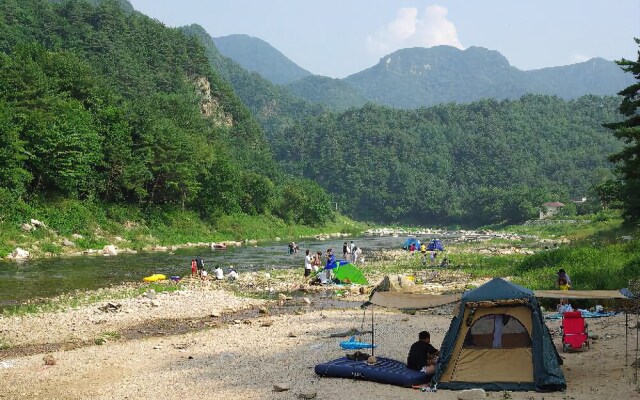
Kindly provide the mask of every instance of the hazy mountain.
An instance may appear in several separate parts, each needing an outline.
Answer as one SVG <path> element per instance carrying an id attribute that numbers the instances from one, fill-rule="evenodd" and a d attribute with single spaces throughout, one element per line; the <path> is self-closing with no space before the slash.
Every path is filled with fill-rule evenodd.
<path id="1" fill-rule="evenodd" d="M 296 64 L 279 51 L 266 42 L 261 39 L 242 34 L 236 34 L 222 37 L 213 38 L 216 46 L 221 54 L 234 60 L 247 70 L 256 72 L 272 82 L 278 84 L 288 83 L 312 74 Z"/>
<path id="2" fill-rule="evenodd" d="M 285 83 L 296 94 L 313 103 L 322 104 L 335 110 L 361 105 L 368 101 L 401 108 L 413 108 L 450 102 L 469 103 L 483 98 L 514 99 L 528 93 L 556 95 L 565 99 L 573 99 L 587 94 L 612 95 L 633 83 L 633 76 L 624 73 L 614 62 L 598 58 L 572 65 L 524 71 L 510 65 L 509 61 L 499 52 L 479 47 L 472 47 L 462 50 L 449 46 L 438 46 L 430 48 L 411 48 L 399 50 L 382 58 L 378 64 L 341 80 L 312 76 L 264 41 L 244 35 L 234 35 L 214 39 L 221 53 L 231 58 L 249 70 L 255 71 L 275 83 Z M 303 71 L 296 75 L 290 71 Z M 348 83 L 354 90 L 341 83 Z"/>
<path id="3" fill-rule="evenodd" d="M 368 101 L 367 98 L 355 88 L 344 81 L 340 79 L 335 79 L 317 75 L 313 75 L 295 81 L 286 85 L 290 91 L 312 103 L 321 104 L 332 110 L 344 110 L 350 107 L 365 105 Z"/>
<path id="4" fill-rule="evenodd" d="M 498 52 L 474 46 L 464 50 L 448 46 L 439 46 L 431 48 L 418 48 L 402 49 L 384 57 L 374 66 L 344 79 L 372 101 L 396 107 L 411 108 L 448 102 L 467 103 L 484 98 L 518 98 L 526 93 L 555 95 L 567 99 L 573 99 L 587 94 L 612 95 L 633 83 L 633 76 L 624 73 L 614 62 L 598 59 L 593 59 L 579 64 L 528 71 L 522 71 L 510 65 L 507 59 Z"/>

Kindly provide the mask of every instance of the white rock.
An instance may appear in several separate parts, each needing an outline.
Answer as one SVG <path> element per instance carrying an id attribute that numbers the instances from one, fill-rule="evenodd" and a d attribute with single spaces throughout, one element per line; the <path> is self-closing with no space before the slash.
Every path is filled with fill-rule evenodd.
<path id="1" fill-rule="evenodd" d="M 75 247 L 75 243 L 74 242 L 70 240 L 65 238 L 63 241 L 63 246 L 68 247 Z"/>
<path id="2" fill-rule="evenodd" d="M 21 223 L 21 229 L 26 232 L 30 232 L 31 230 L 36 229 L 33 226 L 27 223 L 23 223 L 22 225 Z"/>
<path id="3" fill-rule="evenodd" d="M 111 255 L 114 256 L 118 254 L 116 247 L 113 245 L 105 245 L 103 248 L 103 254 Z"/>
<path id="4" fill-rule="evenodd" d="M 29 258 L 30 254 L 29 252 L 25 250 L 18 247 L 9 255 L 9 258 L 16 259 L 24 259 Z"/>
<path id="5" fill-rule="evenodd" d="M 305 297 L 302 300 L 303 302 L 307 304 L 311 304 L 311 300 L 309 298 Z"/>
<path id="6" fill-rule="evenodd" d="M 160 303 L 156 300 L 152 300 L 151 303 L 152 306 L 155 307 L 159 307 L 160 305 Z"/>
<path id="7" fill-rule="evenodd" d="M 486 398 L 486 394 L 484 390 L 479 388 L 475 388 L 473 389 L 463 390 L 459 392 L 457 396 L 458 400 L 477 400 Z"/>
<path id="8" fill-rule="evenodd" d="M 31 225 L 35 226 L 36 227 L 45 227 L 45 224 L 39 220 L 31 219 L 30 221 Z"/>
<path id="9" fill-rule="evenodd" d="M 82 239 L 85 238 L 81 235 L 79 234 L 74 234 L 76 233 L 72 234 L 72 238 L 77 239 Z"/>

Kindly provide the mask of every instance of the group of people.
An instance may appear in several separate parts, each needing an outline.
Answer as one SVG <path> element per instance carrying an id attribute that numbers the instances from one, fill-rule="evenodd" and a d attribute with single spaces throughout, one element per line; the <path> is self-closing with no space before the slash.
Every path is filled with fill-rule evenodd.
<path id="1" fill-rule="evenodd" d="M 350 243 L 344 242 L 343 247 L 343 259 L 350 262 L 354 264 L 358 263 L 359 260 L 362 260 L 362 249 L 356 246 L 352 240 Z"/>
<path id="2" fill-rule="evenodd" d="M 191 278 L 199 278 L 204 281 L 209 280 L 209 275 L 205 267 L 205 260 L 201 256 L 197 256 L 191 260 Z M 216 265 L 212 272 L 215 279 L 218 280 L 223 280 L 225 277 L 224 271 L 220 265 Z M 238 278 L 238 274 L 234 267 L 230 267 L 227 276 L 230 280 L 235 280 Z"/>
<path id="3" fill-rule="evenodd" d="M 313 254 L 310 250 L 305 250 L 304 272 L 304 276 L 309 277 L 313 271 L 313 273 L 318 273 L 323 265 L 322 260 L 323 254 L 319 251 Z M 346 241 L 343 246 L 343 254 L 344 260 L 354 263 L 358 262 L 358 260 L 363 260 L 362 249 L 354 245 L 352 241 L 349 246 Z M 331 269 L 335 268 L 336 260 L 332 247 L 325 252 L 325 264 L 322 273 L 326 274 L 320 278 L 324 281 L 331 281 Z"/>

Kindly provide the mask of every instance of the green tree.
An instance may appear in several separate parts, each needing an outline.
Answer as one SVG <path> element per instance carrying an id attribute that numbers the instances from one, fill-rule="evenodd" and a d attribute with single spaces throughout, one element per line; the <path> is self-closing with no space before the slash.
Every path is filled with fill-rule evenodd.
<path id="1" fill-rule="evenodd" d="M 617 61 L 624 71 L 632 73 L 637 81 L 619 93 L 623 98 L 618 111 L 628 119 L 622 122 L 607 124 L 606 126 L 613 130 L 616 137 L 623 140 L 626 145 L 623 150 L 611 156 L 610 160 L 618 165 L 617 170 L 621 175 L 622 184 L 619 189 L 620 198 L 624 204 L 623 211 L 625 218 L 628 222 L 640 222 L 640 102 L 640 51 L 638 51 L 638 61 L 633 61 L 624 59 Z M 635 38 L 635 42 L 640 46 L 640 39 Z"/>

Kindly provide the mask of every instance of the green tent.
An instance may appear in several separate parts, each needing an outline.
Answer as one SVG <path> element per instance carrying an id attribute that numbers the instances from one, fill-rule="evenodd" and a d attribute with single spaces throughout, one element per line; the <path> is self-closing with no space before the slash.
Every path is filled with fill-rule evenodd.
<path id="1" fill-rule="evenodd" d="M 540 306 L 532 291 L 499 278 L 495 278 L 485 284 L 463 295 L 457 316 L 453 317 L 449 330 L 443 340 L 433 382 L 437 382 L 439 388 L 454 390 L 477 388 L 499 391 L 557 391 L 566 389 L 566 382 L 561 367 L 562 359 L 558 354 L 549 331 L 544 322 Z"/>
<path id="2" fill-rule="evenodd" d="M 339 261 L 339 265 L 333 270 L 333 274 L 335 278 L 339 279 L 342 283 L 352 283 L 356 284 L 367 285 L 368 281 L 360 270 L 354 265 L 348 262 Z"/>

